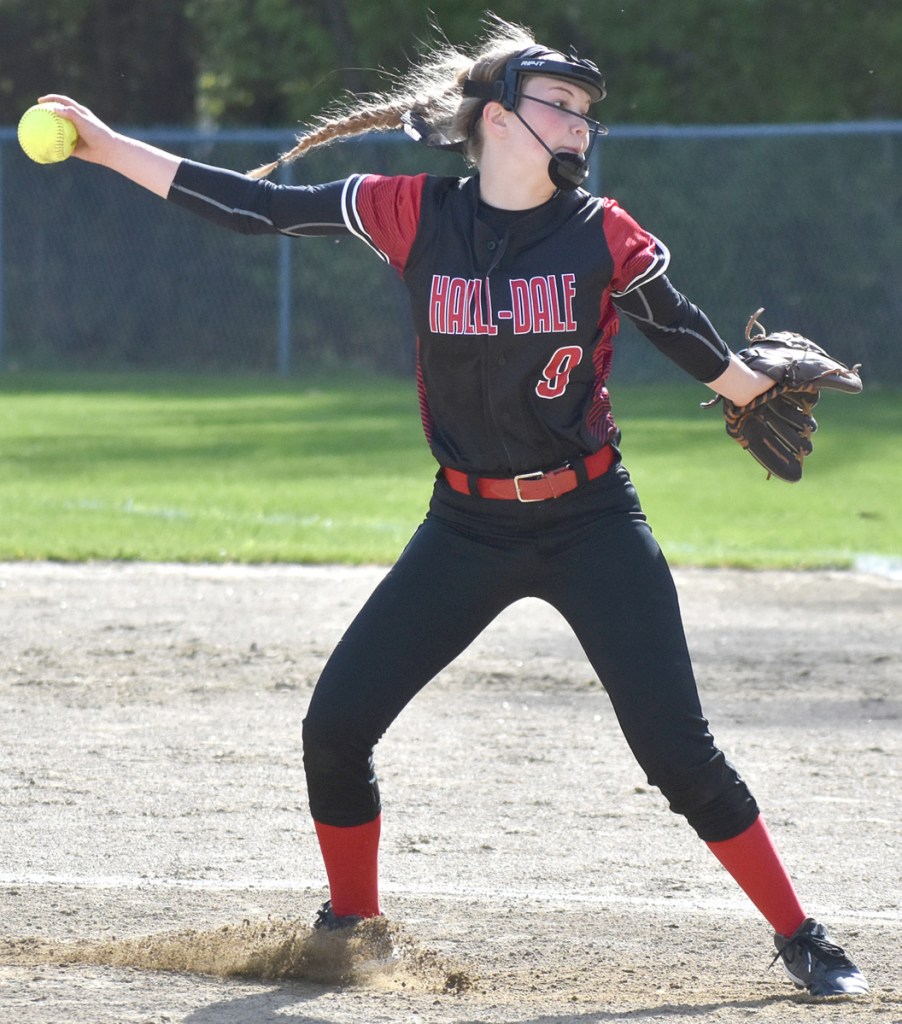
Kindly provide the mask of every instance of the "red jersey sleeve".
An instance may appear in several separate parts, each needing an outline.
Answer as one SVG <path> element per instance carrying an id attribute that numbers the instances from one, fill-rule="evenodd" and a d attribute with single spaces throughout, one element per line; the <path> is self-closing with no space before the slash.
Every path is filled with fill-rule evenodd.
<path id="1" fill-rule="evenodd" d="M 400 272 L 404 271 L 418 227 L 423 190 L 427 175 L 415 176 L 388 176 L 372 175 L 354 176 L 348 179 L 343 198 L 343 214 L 349 230 L 367 243 L 387 262 Z"/>
<path id="2" fill-rule="evenodd" d="M 669 264 L 670 255 L 665 245 L 643 228 L 613 200 L 605 199 L 604 232 L 614 265 L 611 285 L 614 296 L 625 294 L 663 273 Z"/>

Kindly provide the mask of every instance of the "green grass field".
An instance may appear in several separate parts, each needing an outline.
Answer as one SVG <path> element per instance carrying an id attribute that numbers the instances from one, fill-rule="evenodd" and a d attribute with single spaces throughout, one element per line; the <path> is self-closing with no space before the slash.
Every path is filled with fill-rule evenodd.
<path id="1" fill-rule="evenodd" d="M 394 560 L 425 511 L 436 467 L 421 435 L 414 384 L 370 377 L 297 381 L 118 376 L 10 376 L 0 377 L 0 559 L 389 563 Z M 624 432 L 624 454 L 655 532 L 673 564 L 808 568 L 851 565 L 862 554 L 902 559 L 902 456 L 898 428 L 899 393 L 874 389 L 856 397 L 825 394 L 817 410 L 821 426 L 801 484 L 766 481 L 764 471 L 724 435 L 719 412 L 697 407 L 710 393 L 691 382 L 681 386 L 617 388 L 613 393 L 615 413 Z"/>

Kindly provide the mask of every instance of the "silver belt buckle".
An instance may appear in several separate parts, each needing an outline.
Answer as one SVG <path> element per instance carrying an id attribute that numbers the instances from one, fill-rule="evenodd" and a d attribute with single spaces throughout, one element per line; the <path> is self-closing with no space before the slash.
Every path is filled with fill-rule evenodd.
<path id="1" fill-rule="evenodd" d="M 531 480 L 542 479 L 546 475 L 544 471 L 534 471 L 536 472 L 525 473 L 517 475 L 513 479 L 516 495 L 519 502 L 526 503 L 531 503 L 544 500 L 542 497 L 538 498 L 530 499 L 523 497 L 520 491 L 520 481 L 525 480 Z"/>

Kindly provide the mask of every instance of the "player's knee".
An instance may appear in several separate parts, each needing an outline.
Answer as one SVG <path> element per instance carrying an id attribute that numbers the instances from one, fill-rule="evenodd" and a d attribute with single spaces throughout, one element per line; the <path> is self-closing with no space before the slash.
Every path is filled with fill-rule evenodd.
<path id="1" fill-rule="evenodd" d="M 364 737 L 351 735 L 339 720 L 323 715 L 308 715 L 303 724 L 303 760 L 311 812 L 315 820 L 336 826 L 355 825 L 370 820 L 380 811 L 380 800 L 372 756 L 372 744 Z"/>
<path id="2" fill-rule="evenodd" d="M 340 733 L 331 728 L 321 719 L 308 715 L 302 722 L 302 742 L 304 763 L 308 776 L 312 773 L 329 773 L 340 762 L 344 745 Z"/>
<path id="3" fill-rule="evenodd" d="M 373 744 L 352 715 L 340 708 L 331 709 L 311 707 L 302 724 L 302 742 L 305 762 L 324 771 L 335 771 L 342 765 L 362 758 L 366 760 L 372 752 Z"/>
<path id="4" fill-rule="evenodd" d="M 658 784 L 674 813 L 683 815 L 701 838 L 707 842 L 720 841 L 735 836 L 753 823 L 759 812 L 756 802 L 744 781 L 719 750 L 714 756 L 692 769 L 670 773 L 664 782 Z"/>

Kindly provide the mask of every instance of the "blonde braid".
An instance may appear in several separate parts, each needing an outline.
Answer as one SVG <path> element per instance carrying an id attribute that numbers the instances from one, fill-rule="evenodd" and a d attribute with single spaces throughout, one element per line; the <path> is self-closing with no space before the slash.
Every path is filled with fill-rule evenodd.
<path id="1" fill-rule="evenodd" d="M 475 56 L 465 56 L 449 44 L 440 48 L 422 63 L 412 67 L 405 77 L 399 77 L 399 88 L 393 92 L 373 95 L 368 101 L 356 97 L 315 119 L 314 127 L 307 133 L 297 137 L 297 144 L 277 160 L 247 172 L 253 178 L 265 178 L 283 165 L 299 158 L 311 150 L 363 133 L 398 129 L 402 127 L 402 116 L 412 109 L 437 126 L 446 126 L 466 140 L 466 156 L 472 163 L 479 150 L 478 128 L 471 123 L 476 110 L 481 107 L 483 100 L 462 98 L 462 83 L 469 76 L 490 81 L 513 54 L 533 44 L 535 40 L 529 30 L 488 14 L 489 30 Z"/>
<path id="2" fill-rule="evenodd" d="M 344 114 L 336 114 L 333 118 L 320 117 L 316 126 L 306 134 L 298 136 L 296 145 L 277 160 L 248 172 L 249 176 L 255 178 L 266 177 L 283 165 L 299 158 L 312 149 L 326 146 L 341 139 L 373 131 L 391 130 L 401 126 L 401 115 L 411 107 L 388 100 L 384 104 L 372 103 Z"/>

